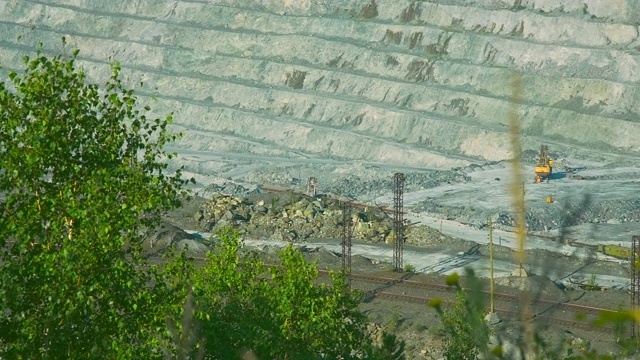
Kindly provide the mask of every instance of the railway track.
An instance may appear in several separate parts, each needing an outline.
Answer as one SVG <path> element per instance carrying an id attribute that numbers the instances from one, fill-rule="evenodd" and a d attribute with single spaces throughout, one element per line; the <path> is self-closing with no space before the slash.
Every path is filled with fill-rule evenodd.
<path id="1" fill-rule="evenodd" d="M 408 286 L 433 290 L 455 292 L 454 288 L 445 284 L 437 284 L 407 279 L 388 277 L 380 277 L 361 274 L 351 274 L 352 279 L 369 280 L 375 282 L 385 283 L 396 282 L 401 283 Z M 536 299 L 535 303 L 539 305 L 557 306 L 573 312 L 583 312 L 587 313 L 598 314 L 604 311 L 615 311 L 610 309 L 582 305 L 543 299 Z M 494 292 L 494 298 L 512 302 L 521 300 L 521 296 L 506 293 Z M 490 295 L 489 291 L 481 291 L 484 295 L 488 296 Z"/>
<path id="2" fill-rule="evenodd" d="M 586 319 L 579 321 L 569 315 L 563 317 L 551 316 L 543 314 L 530 314 L 525 316 L 525 321 L 541 324 L 552 324 L 564 326 L 573 329 L 577 328 L 590 331 L 596 331 L 600 333 L 611 334 L 614 328 L 609 326 L 595 326 L 592 322 L 596 319 Z M 425 304 L 431 299 L 424 297 L 397 293 L 393 292 L 384 291 L 376 294 L 378 296 L 389 299 L 399 301 L 409 302 L 414 303 Z M 501 319 L 516 320 L 521 320 L 522 316 L 521 311 L 497 307 L 493 310 L 499 315 Z M 450 301 L 442 301 L 446 303 L 453 303 Z"/>
<path id="3" fill-rule="evenodd" d="M 554 317 L 542 314 L 531 314 L 526 316 L 526 321 L 533 322 L 553 323 L 553 324 L 566 326 L 572 328 L 580 328 L 586 330 L 593 330 L 606 333 L 611 332 L 614 328 L 603 326 L 596 327 L 592 324 L 585 321 L 579 321 L 568 318 Z M 422 304 L 426 304 L 431 299 L 421 296 L 410 295 L 387 291 L 377 292 L 376 296 L 377 296 L 389 299 L 406 302 Z M 522 317 L 521 311 L 497 307 L 493 309 L 503 319 L 516 320 L 520 320 Z M 452 303 L 452 301 L 443 300 L 444 303 Z"/>
<path id="4" fill-rule="evenodd" d="M 427 305 L 431 299 L 440 298 L 445 303 L 453 303 L 456 291 L 455 287 L 431 282 L 419 281 L 397 277 L 377 276 L 359 273 L 351 273 L 350 277 L 353 290 L 363 291 L 365 299 L 382 298 L 390 300 L 421 304 Z M 574 328 L 611 334 L 613 329 L 606 326 L 595 326 L 591 323 L 603 312 L 616 312 L 615 310 L 604 308 L 544 299 L 531 299 L 525 321 L 529 321 L 541 324 L 554 324 Z M 504 319 L 515 320 L 521 320 L 523 316 L 518 306 L 522 301 L 522 296 L 503 292 L 494 292 L 494 299 L 496 303 L 494 311 Z M 330 274 L 331 270 L 319 270 L 319 275 L 326 279 Z M 480 292 L 488 299 L 491 293 L 484 290 Z M 207 259 L 200 257 L 191 257 L 196 261 L 200 262 Z M 279 266 L 272 264 L 264 264 L 268 267 Z M 559 315 L 548 315 L 548 311 Z M 579 316 L 583 318 L 580 321 L 576 320 Z"/>
<path id="5" fill-rule="evenodd" d="M 611 333 L 613 328 L 605 326 L 595 327 L 592 323 L 602 311 L 614 311 L 609 309 L 542 299 L 535 299 L 530 302 L 531 308 L 543 306 L 543 310 L 530 310 L 524 315 L 526 321 L 542 324 L 550 323 L 567 327 L 606 333 Z M 380 297 L 400 301 L 422 304 L 426 304 L 434 298 L 439 298 L 445 303 L 453 303 L 456 290 L 455 288 L 444 284 L 437 284 L 412 280 L 373 276 L 360 274 L 352 274 L 352 281 L 362 281 L 383 284 L 384 290 L 376 291 L 369 297 Z M 505 293 L 496 292 L 493 297 L 497 300 L 494 310 L 502 319 L 519 320 L 524 316 L 515 304 L 519 304 L 522 300 L 521 296 Z M 407 287 L 430 291 L 430 296 L 414 294 L 408 294 Z M 563 316 L 552 316 L 545 313 L 552 309 L 556 314 L 560 314 Z M 483 295 L 489 296 L 489 292 L 481 291 Z M 576 320 L 580 313 L 584 319 Z M 395 289 L 401 291 L 393 291 L 394 286 L 399 286 Z M 362 286 L 358 286 L 358 290 L 363 290 Z"/>

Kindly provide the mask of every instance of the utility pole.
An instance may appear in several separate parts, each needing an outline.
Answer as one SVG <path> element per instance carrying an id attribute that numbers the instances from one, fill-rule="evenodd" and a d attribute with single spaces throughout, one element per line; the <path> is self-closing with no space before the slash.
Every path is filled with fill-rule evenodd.
<path id="1" fill-rule="evenodd" d="M 314 197 L 317 195 L 317 178 L 315 177 L 310 177 L 308 178 L 307 187 L 307 195 Z"/>
<path id="2" fill-rule="evenodd" d="M 522 240 L 519 245 L 521 247 L 520 251 L 521 255 L 519 258 L 519 276 L 526 276 L 526 271 L 525 271 L 523 262 L 524 256 L 524 241 L 526 230 L 526 216 L 525 193 L 525 183 L 523 180 L 521 190 L 522 217 L 519 232 L 522 237 Z"/>
<path id="3" fill-rule="evenodd" d="M 342 253 L 342 269 L 343 273 L 346 278 L 346 285 L 350 290 L 351 284 L 351 259 L 352 237 L 353 231 L 351 209 L 351 204 L 347 202 L 343 206 L 343 230 Z"/>
<path id="4" fill-rule="evenodd" d="M 640 260 L 638 257 L 638 252 L 640 252 L 640 236 L 634 235 L 636 236 L 632 236 L 632 249 L 630 258 L 631 288 L 631 308 L 635 310 L 640 304 L 639 292 L 640 288 L 640 280 L 638 263 Z M 638 334 L 638 327 L 637 322 L 634 321 L 631 331 L 632 331 L 632 337 L 635 338 Z M 636 340 L 636 348 L 638 344 L 638 340 Z"/>
<path id="5" fill-rule="evenodd" d="M 493 231 L 492 220 L 490 216 L 488 220 L 489 232 L 489 248 L 490 270 L 490 312 L 493 313 L 495 312 L 494 303 L 494 272 L 493 249 Z"/>

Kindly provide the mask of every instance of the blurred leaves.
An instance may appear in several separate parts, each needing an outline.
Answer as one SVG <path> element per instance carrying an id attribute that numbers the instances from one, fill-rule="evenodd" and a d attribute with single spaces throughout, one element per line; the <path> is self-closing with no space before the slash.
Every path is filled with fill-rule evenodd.
<path id="1" fill-rule="evenodd" d="M 281 266 L 267 267 L 252 253 L 239 253 L 241 245 L 238 232 L 227 229 L 220 233 L 216 252 L 208 254 L 206 264 L 196 272 L 183 258 L 167 268 L 171 278 L 182 279 L 173 285 L 176 294 L 185 302 L 189 294 L 193 294 L 193 306 L 198 324 L 198 342 L 207 356 L 222 359 L 237 358 L 238 349 L 250 349 L 260 359 L 311 359 L 330 358 L 355 359 L 365 357 L 371 359 L 399 359 L 402 346 L 394 337 L 384 336 L 382 345 L 374 346 L 367 330 L 366 318 L 357 309 L 359 297 L 345 289 L 345 277 L 341 274 L 333 274 L 329 284 L 318 284 L 318 270 L 316 264 L 307 262 L 300 251 L 289 245 L 280 252 Z M 176 314 L 174 328 L 179 328 L 179 310 Z"/>
<path id="2" fill-rule="evenodd" d="M 452 359 L 469 360 L 476 359 L 479 354 L 488 354 L 489 331 L 484 321 L 484 311 L 478 298 L 472 296 L 464 290 L 458 290 L 455 302 L 452 306 L 443 310 L 436 308 L 442 320 L 442 329 L 441 331 L 444 335 L 445 347 L 444 354 L 447 359 Z"/>
<path id="3" fill-rule="evenodd" d="M 445 280 L 447 285 L 450 286 L 459 286 L 459 280 L 460 276 L 455 272 L 453 274 L 447 275 Z"/>
<path id="4" fill-rule="evenodd" d="M 114 65 L 111 78 L 104 87 L 87 83 L 85 73 L 75 65 L 78 51 L 74 49 L 72 57 L 46 57 L 40 51 L 32 57 L 24 56 L 25 72 L 9 74 L 9 84 L 0 83 L 0 243 L 0 342 L 0 358 L 87 358 L 144 357 L 163 340 L 162 332 L 152 330 L 165 328 L 164 283 L 156 280 L 158 273 L 139 256 L 144 232 L 157 224 L 161 213 L 176 206 L 184 184 L 180 172 L 170 176 L 164 174 L 166 167 L 164 145 L 180 136 L 166 131 L 166 119 L 149 119 L 139 109 L 132 91 L 125 88 L 118 76 L 119 67 Z M 160 128 L 152 131 L 153 124 L 160 124 Z"/>

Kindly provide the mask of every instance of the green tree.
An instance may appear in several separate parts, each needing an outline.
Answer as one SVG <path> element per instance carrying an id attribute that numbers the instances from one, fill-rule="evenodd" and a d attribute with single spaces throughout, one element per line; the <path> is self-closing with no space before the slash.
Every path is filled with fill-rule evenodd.
<path id="1" fill-rule="evenodd" d="M 471 269 L 466 268 L 469 290 L 463 289 L 459 282 L 459 277 L 457 273 L 448 276 L 446 280 L 449 286 L 454 286 L 457 290 L 455 303 L 449 308 L 444 311 L 441 306 L 441 301 L 437 298 L 431 301 L 429 305 L 435 309 L 440 316 L 442 323 L 441 333 L 445 336 L 445 358 L 449 360 L 472 360 L 481 355 L 485 358 L 493 358 L 488 348 L 489 330 L 484 320 L 485 313 L 481 285 Z"/>
<path id="2" fill-rule="evenodd" d="M 445 311 L 442 316 L 443 325 L 447 334 L 446 340 L 445 357 L 449 360 L 475 360 L 479 352 L 477 335 L 475 327 L 478 323 L 477 319 L 469 319 L 472 314 L 469 314 L 467 310 L 470 304 L 464 291 L 459 291 L 456 295 L 456 301 L 453 306 Z"/>
<path id="3" fill-rule="evenodd" d="M 226 359 L 238 358 L 242 349 L 250 349 L 260 359 L 318 359 L 357 358 L 361 356 L 376 358 L 376 352 L 366 328 L 366 318 L 357 309 L 359 297 L 345 290 L 344 277 L 339 274 L 333 275 L 330 284 L 318 283 L 318 270 L 315 263 L 308 263 L 300 252 L 289 245 L 280 254 L 281 265 L 277 267 L 267 267 L 252 253 L 240 253 L 241 242 L 237 232 L 228 230 L 220 234 L 220 241 L 215 252 L 208 255 L 207 263 L 192 274 L 191 286 L 187 288 L 176 283 L 173 288 L 186 299 L 192 295 L 198 325 L 190 327 L 198 333 L 194 352 L 200 352 L 199 346 L 205 348 L 204 353 L 213 358 Z M 186 273 L 185 269 L 194 267 L 180 265 L 174 268 L 172 274 Z M 185 329 L 183 317 L 176 317 L 175 328 Z"/>
<path id="4" fill-rule="evenodd" d="M 150 108 L 138 106 L 133 90 L 125 88 L 119 77 L 119 65 L 112 65 L 111 77 L 103 87 L 87 83 L 84 72 L 76 67 L 77 50 L 70 56 L 47 57 L 38 52 L 34 58 L 24 57 L 26 68 L 23 73 L 8 71 L 8 81 L 0 86 L 0 358 L 147 358 L 162 344 L 166 331 L 162 292 L 163 281 L 158 281 L 152 267 L 146 266 L 140 254 L 144 231 L 155 226 L 161 213 L 177 205 L 185 182 L 179 172 L 168 177 L 165 160 L 172 156 L 163 151 L 163 146 L 177 137 L 166 129 L 172 118 L 148 119 L 145 114 Z"/>

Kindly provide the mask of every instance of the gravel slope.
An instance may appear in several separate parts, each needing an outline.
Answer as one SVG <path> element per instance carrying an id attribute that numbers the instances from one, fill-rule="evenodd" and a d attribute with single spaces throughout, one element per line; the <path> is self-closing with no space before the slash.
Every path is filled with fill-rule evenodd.
<path id="1" fill-rule="evenodd" d="M 69 45 L 80 48 L 83 64 L 93 79 L 105 78 L 108 60 L 120 60 L 132 86 L 142 80 L 148 85 L 138 93 L 158 100 L 154 107 L 159 113 L 174 112 L 176 128 L 188 131 L 177 147 L 180 151 L 201 150 L 211 153 L 240 153 L 298 159 L 356 160 L 406 166 L 446 168 L 465 165 L 480 160 L 501 160 L 509 157 L 507 126 L 514 71 L 522 74 L 522 100 L 520 111 L 525 148 L 535 149 L 544 141 L 557 150 L 587 156 L 623 154 L 637 157 L 640 151 L 638 64 L 640 50 L 635 16 L 640 6 L 635 1 L 575 0 L 559 6 L 550 1 L 363 1 L 269 1 L 245 0 L 206 2 L 192 1 L 0 0 L 0 63 L 11 69 L 18 66 L 20 57 L 41 40 L 46 51 L 61 52 L 61 36 L 66 36 Z M 184 162 L 199 173 L 215 173 L 216 167 L 193 159 Z"/>

